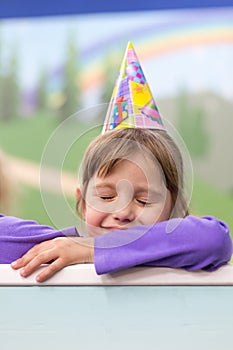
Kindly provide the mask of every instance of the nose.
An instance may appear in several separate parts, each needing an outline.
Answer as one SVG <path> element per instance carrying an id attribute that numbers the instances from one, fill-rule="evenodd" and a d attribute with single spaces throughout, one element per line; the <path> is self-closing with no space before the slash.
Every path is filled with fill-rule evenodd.
<path id="1" fill-rule="evenodd" d="M 132 203 L 130 203 L 125 207 L 121 209 L 116 211 L 113 215 L 114 219 L 119 222 L 122 223 L 127 223 L 131 222 L 135 220 L 136 215 L 134 207 Z"/>

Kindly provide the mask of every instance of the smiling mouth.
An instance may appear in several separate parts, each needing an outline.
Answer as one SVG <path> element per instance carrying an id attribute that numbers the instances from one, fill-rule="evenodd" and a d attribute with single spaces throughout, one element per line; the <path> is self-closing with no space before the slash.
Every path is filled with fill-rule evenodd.
<path id="1" fill-rule="evenodd" d="M 109 231 L 124 230 L 126 230 L 130 227 L 126 226 L 128 227 L 124 226 L 114 226 L 110 227 L 102 227 L 102 229 Z"/>

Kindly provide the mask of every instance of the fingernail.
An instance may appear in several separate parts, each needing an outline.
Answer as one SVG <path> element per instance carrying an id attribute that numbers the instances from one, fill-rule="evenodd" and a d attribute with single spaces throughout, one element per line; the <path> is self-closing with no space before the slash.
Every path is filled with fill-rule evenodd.
<path id="1" fill-rule="evenodd" d="M 37 282 L 41 282 L 41 280 L 40 276 L 36 276 L 36 280 Z"/>
<path id="2" fill-rule="evenodd" d="M 11 263 L 11 266 L 14 267 L 17 265 L 17 261 L 15 261 Z"/>
<path id="3" fill-rule="evenodd" d="M 25 270 L 23 269 L 20 271 L 20 275 L 23 277 L 27 276 L 26 275 Z"/>

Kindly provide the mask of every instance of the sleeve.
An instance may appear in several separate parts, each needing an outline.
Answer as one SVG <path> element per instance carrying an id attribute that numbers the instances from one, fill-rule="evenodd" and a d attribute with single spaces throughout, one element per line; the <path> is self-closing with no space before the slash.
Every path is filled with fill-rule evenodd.
<path id="1" fill-rule="evenodd" d="M 51 227 L 39 224 L 35 221 L 29 220 L 25 220 L 18 218 L 10 216 L 6 216 L 0 215 L 0 264 L 7 264 L 12 262 L 20 257 L 35 245 L 44 241 L 58 237 L 65 236 L 77 236 L 78 234 L 75 227 L 72 227 L 61 230 L 57 230 Z"/>
<path id="2" fill-rule="evenodd" d="M 192 216 L 188 216 L 182 219 L 173 219 L 155 224 L 150 226 L 139 226 L 133 227 L 127 230 L 117 231 L 104 235 L 95 237 L 94 261 L 97 274 L 108 273 L 138 265 L 177 268 L 183 268 L 189 270 L 195 270 L 202 269 L 207 271 L 211 271 L 216 269 L 230 260 L 232 253 L 232 242 L 228 226 L 222 221 L 210 216 L 199 218 Z"/>

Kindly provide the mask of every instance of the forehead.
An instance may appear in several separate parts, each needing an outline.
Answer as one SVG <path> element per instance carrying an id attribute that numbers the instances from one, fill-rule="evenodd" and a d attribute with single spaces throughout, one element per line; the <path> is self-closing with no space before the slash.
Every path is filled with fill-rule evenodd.
<path id="1" fill-rule="evenodd" d="M 156 159 L 152 160 L 152 159 L 141 154 L 137 152 L 137 154 L 130 156 L 129 158 L 123 159 L 112 168 L 107 175 L 103 176 L 99 176 L 95 174 L 96 185 L 103 183 L 111 182 L 113 183 L 123 179 L 127 180 L 134 184 L 141 185 L 145 185 L 149 183 L 153 185 L 160 185 L 163 181 L 164 177 L 160 166 Z"/>

